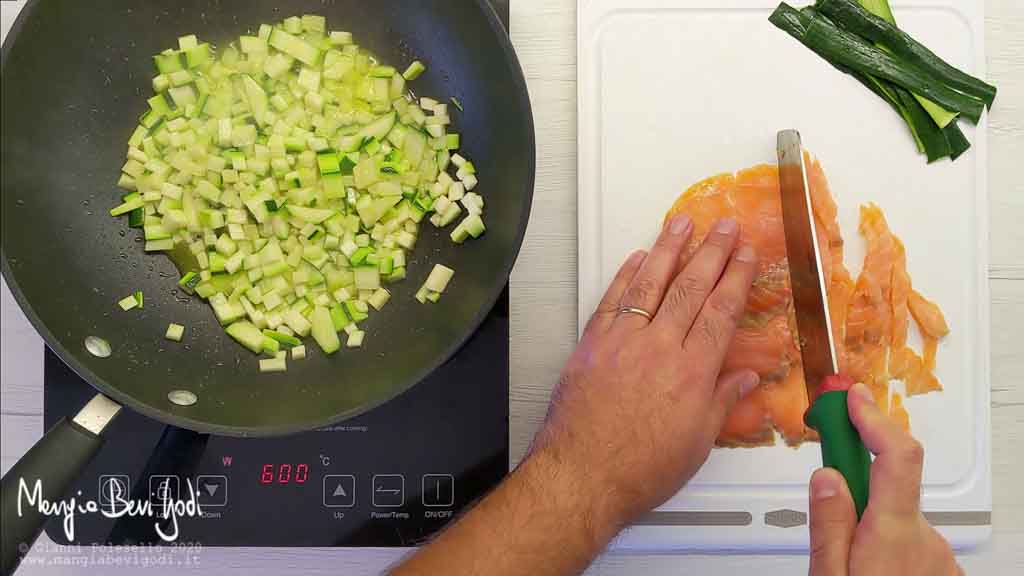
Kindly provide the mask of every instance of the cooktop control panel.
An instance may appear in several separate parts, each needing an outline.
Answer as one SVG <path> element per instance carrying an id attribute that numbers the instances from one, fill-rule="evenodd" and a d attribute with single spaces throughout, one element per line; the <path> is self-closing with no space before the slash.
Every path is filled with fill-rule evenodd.
<path id="1" fill-rule="evenodd" d="M 198 542 L 205 546 L 411 546 L 426 539 L 504 478 L 508 465 L 508 321 L 506 293 L 478 331 L 452 359 L 424 381 L 388 403 L 359 417 L 317 431 L 277 438 L 244 439 L 203 435 L 167 426 L 127 410 L 115 419 L 106 435 L 107 441 L 78 483 L 74 495 L 80 502 L 95 501 L 96 511 L 73 515 L 74 542 L 80 544 L 150 544 Z M 44 413 L 47 428 L 85 404 L 95 392 L 48 350 L 45 355 Z M 48 522 L 47 533 L 57 543 L 70 543 L 63 517 Z"/>

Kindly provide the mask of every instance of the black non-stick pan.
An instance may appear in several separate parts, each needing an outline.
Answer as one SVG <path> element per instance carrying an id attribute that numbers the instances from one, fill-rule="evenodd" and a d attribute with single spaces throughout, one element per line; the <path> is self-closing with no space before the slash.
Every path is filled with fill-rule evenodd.
<path id="1" fill-rule="evenodd" d="M 48 345 L 101 395 L 82 416 L 60 423 L 3 478 L 3 571 L 12 570 L 21 555 L 16 548 L 38 536 L 42 518 L 15 515 L 19 479 L 42 479 L 44 497 L 56 501 L 99 444 L 99 432 L 119 404 L 170 425 L 205 433 L 241 436 L 280 435 L 322 427 L 376 407 L 413 386 L 452 355 L 476 329 L 504 287 L 524 235 L 531 204 L 535 158 L 532 115 L 523 75 L 504 29 L 490 7 L 480 0 L 205 0 L 80 2 L 76 0 L 37 0 L 24 8 L 2 47 L 2 194 L 2 273 L 13 295 Z M 217 43 L 291 15 L 308 13 L 326 15 L 329 28 L 347 30 L 382 60 L 402 68 L 415 57 L 427 63 L 428 71 L 410 86 L 415 92 L 444 99 L 455 96 L 465 112 L 451 111 L 465 151 L 477 167 L 486 204 L 487 233 L 477 241 L 455 247 L 446 233 L 425 225 L 408 267 L 409 279 L 394 287 L 391 303 L 365 323 L 365 346 L 326 357 L 314 346 L 308 359 L 291 363 L 286 374 L 259 374 L 255 357 L 228 338 L 205 303 L 177 290 L 178 272 L 165 256 L 143 254 L 140 233 L 107 215 L 122 193 L 115 187 L 129 137 L 146 105 L 153 73 L 151 56 L 175 44 L 178 36 L 189 34 Z M 455 268 L 455 278 L 438 304 L 421 305 L 412 298 L 435 262 Z M 145 294 L 145 308 L 122 312 L 116 301 L 138 289 Z M 188 327 L 182 343 L 168 342 L 162 335 L 171 321 Z M 91 337 L 104 339 L 112 348 L 109 357 L 95 356 L 85 342 Z"/>

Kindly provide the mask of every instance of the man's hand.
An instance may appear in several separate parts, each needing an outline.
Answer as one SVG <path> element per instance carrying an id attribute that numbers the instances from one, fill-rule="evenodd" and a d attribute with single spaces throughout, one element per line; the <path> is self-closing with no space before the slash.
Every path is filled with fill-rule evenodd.
<path id="1" fill-rule="evenodd" d="M 625 524 L 669 498 L 696 472 L 708 455 L 729 408 L 758 382 L 757 374 L 749 371 L 721 375 L 720 369 L 756 271 L 756 255 L 748 246 L 737 249 L 738 230 L 735 221 L 721 221 L 691 257 L 683 255 L 693 229 L 690 220 L 682 215 L 668 222 L 650 253 L 635 253 L 622 267 L 585 330 L 584 336 L 564 371 L 545 424 L 529 454 L 505 482 L 432 543 L 393 570 L 393 574 L 504 574 L 559 575 L 581 572 Z M 644 310 L 652 316 L 620 311 L 623 306 Z"/>
<path id="2" fill-rule="evenodd" d="M 856 384 L 848 396 L 849 415 L 867 447 L 876 456 L 871 468 L 869 503 L 859 524 L 847 485 L 838 471 L 827 468 L 817 470 L 810 481 L 810 506 L 811 576 L 918 576 L 953 576 L 961 574 L 948 543 L 927 522 L 919 508 L 921 478 L 924 452 L 920 444 L 883 414 L 877 407 L 869 390 L 862 384 Z"/>
<path id="3" fill-rule="evenodd" d="M 737 247 L 738 225 L 732 220 L 722 220 L 709 233 L 704 242 L 687 261 L 685 250 L 693 228 L 689 219 L 681 215 L 668 222 L 650 253 L 637 252 L 622 266 L 586 328 L 581 341 L 564 370 L 545 424 L 532 450 L 581 475 L 578 481 L 592 493 L 599 520 L 623 525 L 667 500 L 689 480 L 706 460 L 728 412 L 736 400 L 759 383 L 755 371 L 720 374 L 722 363 L 746 304 L 747 295 L 756 271 L 756 255 L 749 246 Z M 653 318 L 620 310 L 629 306 L 649 312 Z"/>

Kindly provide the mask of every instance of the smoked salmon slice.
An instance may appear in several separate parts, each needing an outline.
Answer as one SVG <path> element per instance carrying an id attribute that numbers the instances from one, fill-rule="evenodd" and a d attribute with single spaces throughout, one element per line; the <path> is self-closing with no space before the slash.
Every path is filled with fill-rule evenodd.
<path id="1" fill-rule="evenodd" d="M 665 219 L 684 212 L 694 221 L 694 233 L 689 250 L 695 250 L 716 220 L 729 216 L 740 222 L 741 242 L 754 246 L 761 258 L 744 314 L 724 362 L 723 371 L 751 369 L 761 375 L 761 385 L 732 409 L 716 442 L 721 446 L 755 446 L 775 444 L 776 433 L 792 446 L 818 437 L 802 421 L 808 402 L 800 360 L 786 254 L 777 166 L 759 165 L 731 174 L 720 174 L 695 183 L 674 202 Z M 907 257 L 903 243 L 892 233 L 881 209 L 872 203 L 861 207 L 859 231 L 867 246 L 861 273 L 854 279 L 844 264 L 844 242 L 838 220 L 838 209 L 819 161 L 805 153 L 812 207 L 814 214 L 840 370 L 869 386 L 879 406 L 902 426 L 909 427 L 909 417 L 900 394 L 891 391 L 890 380 L 903 380 L 908 396 L 942 389 L 933 373 L 938 340 L 950 332 L 940 308 L 914 289 L 905 265 Z M 911 316 L 924 338 L 923 357 L 906 344 Z"/>

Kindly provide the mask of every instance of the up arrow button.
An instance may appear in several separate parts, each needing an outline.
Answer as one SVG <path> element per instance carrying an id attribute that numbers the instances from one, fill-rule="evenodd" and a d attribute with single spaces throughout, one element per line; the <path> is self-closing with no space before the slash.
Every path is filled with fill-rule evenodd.
<path id="1" fill-rule="evenodd" d="M 355 476 L 351 475 L 325 475 L 323 479 L 323 506 L 329 508 L 350 508 L 355 506 Z"/>

